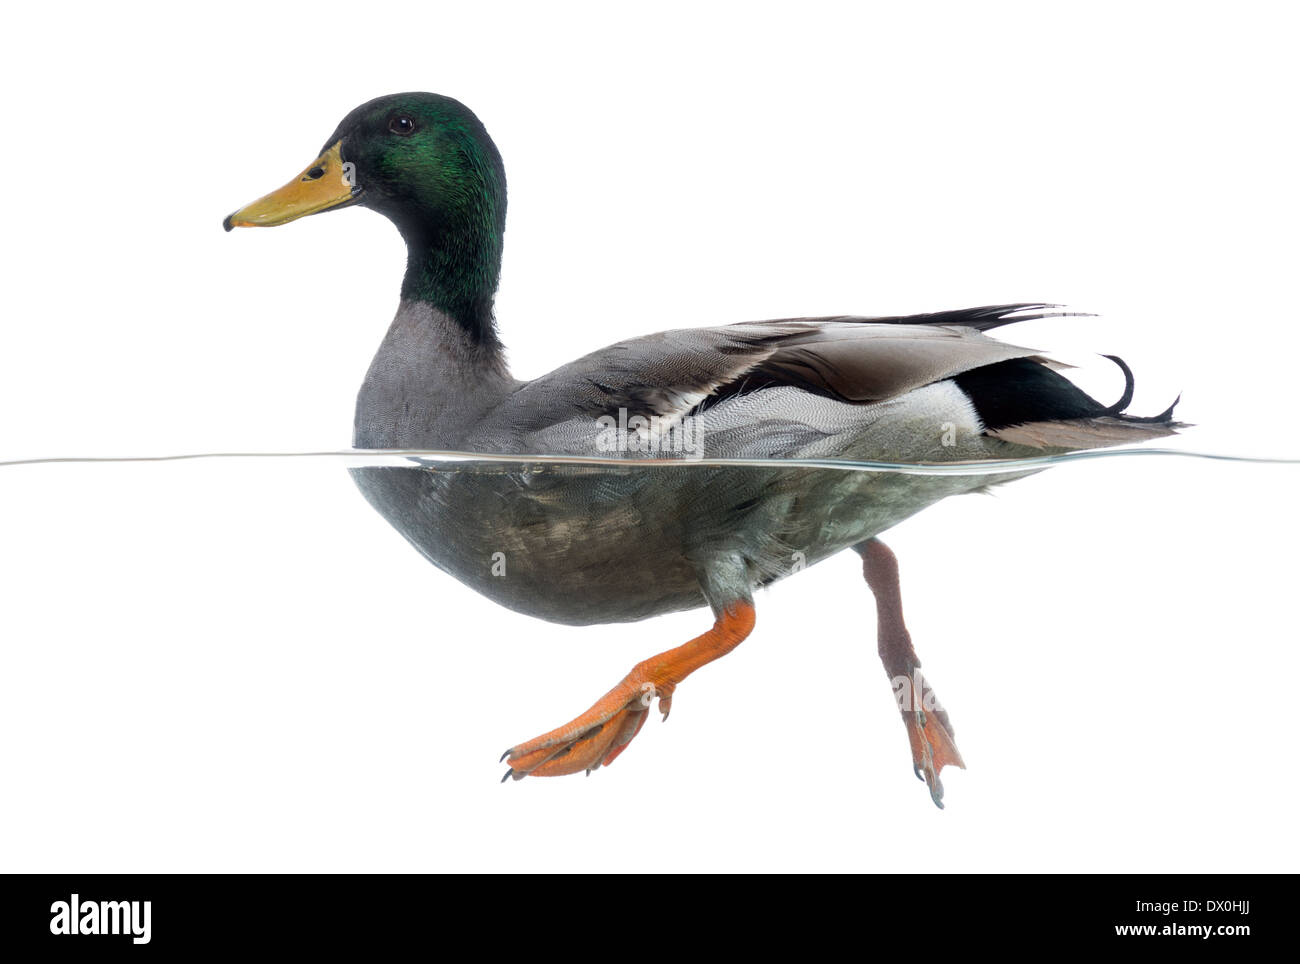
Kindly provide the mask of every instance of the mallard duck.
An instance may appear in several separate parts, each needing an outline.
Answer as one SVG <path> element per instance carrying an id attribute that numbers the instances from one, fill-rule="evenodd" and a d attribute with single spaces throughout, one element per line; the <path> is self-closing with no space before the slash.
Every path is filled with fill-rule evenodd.
<path id="1" fill-rule="evenodd" d="M 457 100 L 429 93 L 404 93 L 374 99 L 348 114 L 305 170 L 283 187 L 228 216 L 224 228 L 270 226 L 353 205 L 377 210 L 395 224 L 409 249 L 400 305 L 358 393 L 354 432 L 355 447 L 605 457 L 678 456 L 672 465 L 440 471 L 379 466 L 351 470 L 365 498 L 433 564 L 504 607 L 563 624 L 618 623 L 708 605 L 714 621 L 701 635 L 640 663 L 584 714 L 506 751 L 507 778 L 588 773 L 615 760 L 640 731 L 655 700 L 666 719 L 678 684 L 743 641 L 755 626 L 754 590 L 847 549 L 857 552 L 876 602 L 879 654 L 899 702 L 915 770 L 942 807 L 941 769 L 962 764 L 949 718 L 922 675 L 902 614 L 896 561 L 879 534 L 942 498 L 1027 474 L 921 476 L 910 474 L 687 464 L 693 459 L 839 459 L 912 463 L 1015 458 L 1143 440 L 1174 433 L 1173 408 L 1150 418 L 1125 414 L 1134 379 L 1120 360 L 1127 386 L 1120 401 L 1106 406 L 1076 387 L 1050 358 L 985 334 L 999 325 L 1061 313 L 1044 304 L 1011 304 L 900 317 L 801 318 L 665 331 L 605 347 L 530 382 L 513 378 L 507 367 L 493 314 L 507 209 L 503 160 L 480 120 Z"/>

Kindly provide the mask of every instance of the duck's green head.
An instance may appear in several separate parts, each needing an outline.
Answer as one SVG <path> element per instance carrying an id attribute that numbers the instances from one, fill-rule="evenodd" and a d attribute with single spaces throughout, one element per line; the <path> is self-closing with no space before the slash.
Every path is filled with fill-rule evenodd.
<path id="1" fill-rule="evenodd" d="M 224 227 L 273 226 L 352 204 L 370 208 L 388 217 L 399 229 L 408 246 L 408 265 L 402 289 L 403 299 L 425 301 L 455 318 L 478 337 L 493 339 L 492 303 L 499 277 L 506 207 L 506 180 L 500 155 L 479 119 L 457 100 L 431 93 L 403 93 L 374 99 L 347 114 L 318 156 L 295 180 L 225 218 Z"/>

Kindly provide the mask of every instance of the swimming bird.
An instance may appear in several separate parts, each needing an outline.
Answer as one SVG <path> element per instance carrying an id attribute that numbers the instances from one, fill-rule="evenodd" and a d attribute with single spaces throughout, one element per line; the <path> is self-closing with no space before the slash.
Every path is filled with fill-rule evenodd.
<path id="1" fill-rule="evenodd" d="M 399 306 L 358 393 L 354 447 L 599 457 L 623 461 L 607 466 L 377 467 L 351 470 L 364 497 L 431 563 L 503 606 L 539 618 L 572 625 L 618 623 L 708 606 L 713 623 L 695 638 L 643 661 L 576 719 L 506 750 L 509 778 L 587 773 L 613 762 L 639 733 L 655 700 L 665 719 L 683 679 L 738 646 L 755 627 L 754 590 L 847 549 L 857 552 L 877 606 L 877 648 L 897 698 L 915 770 L 942 808 L 942 768 L 962 765 L 949 717 L 925 680 L 902 615 L 896 559 L 878 535 L 940 499 L 1028 474 L 926 476 L 785 466 L 778 460 L 823 459 L 915 463 L 1008 459 L 1145 440 L 1174 433 L 1173 408 L 1150 418 L 1125 414 L 1134 381 L 1126 365 L 1123 398 L 1107 406 L 1077 388 L 1048 356 L 988 336 L 999 325 L 1064 313 L 1047 304 L 1010 304 L 896 317 L 800 318 L 670 330 L 609 345 L 530 382 L 509 373 L 494 317 L 506 215 L 506 178 L 501 156 L 480 120 L 457 100 L 429 93 L 402 93 L 375 99 L 349 112 L 308 167 L 285 186 L 229 215 L 223 227 L 272 226 L 347 206 L 368 207 L 394 222 L 409 252 Z M 690 464 L 698 459 L 775 460 L 773 466 Z M 670 464 L 637 465 L 637 458 L 666 456 Z"/>

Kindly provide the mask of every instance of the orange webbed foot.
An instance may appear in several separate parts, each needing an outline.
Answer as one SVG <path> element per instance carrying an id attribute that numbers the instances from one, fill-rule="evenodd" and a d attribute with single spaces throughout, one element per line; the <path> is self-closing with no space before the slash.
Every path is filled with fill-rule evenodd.
<path id="1" fill-rule="evenodd" d="M 584 771 L 588 773 L 602 766 L 607 766 L 622 753 L 643 727 L 654 699 L 658 697 L 665 720 L 671 700 L 671 688 L 664 692 L 649 681 L 636 682 L 633 672 L 627 679 L 581 716 L 558 728 L 506 751 L 502 758 L 511 764 L 501 782 L 509 778 L 519 780 L 527 776 L 560 776 Z"/>
<path id="2" fill-rule="evenodd" d="M 909 676 L 902 679 L 896 693 L 912 753 L 914 773 L 928 785 L 933 802 L 942 810 L 944 792 L 940 776 L 943 767 L 950 765 L 964 769 L 965 765 L 956 746 L 947 714 L 938 702 L 936 694 L 923 677 L 919 669 L 914 669 Z"/>
<path id="3" fill-rule="evenodd" d="M 621 682 L 581 716 L 556 729 L 510 749 L 501 757 L 511 765 L 503 778 L 519 780 L 527 776 L 558 776 L 584 771 L 588 773 L 615 760 L 641 730 L 656 699 L 664 720 L 668 717 L 676 685 L 700 667 L 726 654 L 745 638 L 754 626 L 754 607 L 748 600 L 739 600 L 721 610 L 711 630 L 678 647 L 639 663 Z"/>
<path id="4" fill-rule="evenodd" d="M 920 665 L 903 618 L 897 559 L 889 548 L 873 537 L 855 548 L 863 559 L 863 574 L 876 599 L 878 621 L 877 636 L 878 650 L 884 667 L 891 681 L 907 733 L 913 759 L 914 773 L 926 782 L 934 804 L 942 810 L 943 787 L 940 778 L 940 771 L 947 765 L 965 768 L 953 738 L 953 728 L 934 691 L 920 672 Z"/>

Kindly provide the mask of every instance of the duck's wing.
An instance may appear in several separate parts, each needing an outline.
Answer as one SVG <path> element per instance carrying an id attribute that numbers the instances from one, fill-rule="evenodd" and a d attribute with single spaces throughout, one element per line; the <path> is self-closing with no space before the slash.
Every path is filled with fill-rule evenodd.
<path id="1" fill-rule="evenodd" d="M 988 338 L 981 332 L 1003 324 L 1047 316 L 1047 305 L 996 306 L 910 316 L 799 318 L 660 332 L 607 346 L 524 385 L 512 396 L 507 414 L 512 429 L 524 436 L 579 417 L 626 414 L 672 420 L 736 394 L 787 385 L 818 395 L 859 403 L 881 401 L 972 369 L 1020 357 L 1052 365 L 1036 351 Z"/>
<path id="2" fill-rule="evenodd" d="M 1031 349 L 992 339 L 983 332 L 1008 323 L 1062 314 L 1046 304 L 1016 304 L 898 317 L 799 318 L 662 332 L 610 345 L 522 386 L 494 417 L 494 429 L 530 450 L 560 452 L 589 447 L 597 419 L 607 417 L 625 425 L 635 417 L 657 418 L 661 430 L 692 414 L 708 410 L 718 417 L 730 407 L 743 420 L 742 408 L 724 403 L 766 389 L 787 388 L 779 414 L 769 410 L 766 416 L 816 433 L 827 399 L 859 406 L 882 402 L 951 378 L 972 402 L 987 435 L 1034 447 L 1086 448 L 1171 434 L 1174 428 L 1170 412 L 1146 420 L 1120 414 L 1131 393 L 1131 374 L 1124 368 L 1129 387 L 1119 405 L 1105 406 L 1085 394 L 1054 370 L 1065 367 Z"/>

